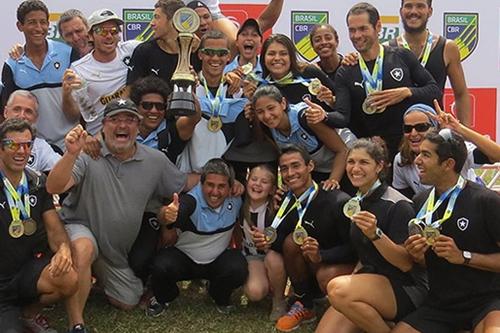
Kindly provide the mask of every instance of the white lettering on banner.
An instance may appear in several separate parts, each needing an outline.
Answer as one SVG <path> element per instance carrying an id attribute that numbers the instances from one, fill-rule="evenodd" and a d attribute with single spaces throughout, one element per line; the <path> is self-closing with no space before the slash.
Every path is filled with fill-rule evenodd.
<path id="1" fill-rule="evenodd" d="M 135 23 L 131 23 L 127 24 L 127 30 L 141 30 L 141 24 Z"/>
<path id="2" fill-rule="evenodd" d="M 308 26 L 306 25 L 296 25 L 295 27 L 295 31 L 306 31 L 307 33 L 308 29 Z"/>
<path id="3" fill-rule="evenodd" d="M 457 32 L 461 29 L 459 27 L 453 26 L 448 26 L 447 29 L 448 32 L 453 33 Z"/>

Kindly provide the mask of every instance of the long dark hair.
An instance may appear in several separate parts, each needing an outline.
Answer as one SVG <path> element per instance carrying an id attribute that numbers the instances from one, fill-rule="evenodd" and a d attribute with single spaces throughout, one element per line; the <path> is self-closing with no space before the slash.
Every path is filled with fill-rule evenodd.
<path id="1" fill-rule="evenodd" d="M 262 67 L 263 73 L 263 77 L 267 77 L 270 73 L 265 64 L 265 55 L 270 45 L 275 42 L 280 44 L 284 46 L 287 50 L 289 54 L 290 60 L 290 70 L 294 76 L 300 76 L 304 67 L 308 64 L 298 61 L 297 55 L 297 51 L 295 46 L 291 39 L 287 36 L 283 34 L 273 34 L 266 39 L 263 44 L 260 57 L 260 62 Z"/>

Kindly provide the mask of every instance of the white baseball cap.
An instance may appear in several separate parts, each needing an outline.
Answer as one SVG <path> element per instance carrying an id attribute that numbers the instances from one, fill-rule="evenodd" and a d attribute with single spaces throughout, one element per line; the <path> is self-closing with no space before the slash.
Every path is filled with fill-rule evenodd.
<path id="1" fill-rule="evenodd" d="M 122 19 L 109 9 L 103 8 L 105 9 L 100 9 L 95 11 L 89 16 L 88 20 L 89 32 L 95 26 L 108 21 L 116 21 L 120 26 L 124 23 Z"/>

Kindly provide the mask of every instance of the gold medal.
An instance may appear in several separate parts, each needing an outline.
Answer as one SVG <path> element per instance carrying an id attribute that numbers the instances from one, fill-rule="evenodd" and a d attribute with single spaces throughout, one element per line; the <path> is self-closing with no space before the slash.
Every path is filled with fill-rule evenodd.
<path id="1" fill-rule="evenodd" d="M 219 131 L 222 127 L 222 121 L 220 117 L 218 116 L 211 116 L 209 119 L 207 124 L 208 128 L 211 132 L 215 132 Z"/>
<path id="2" fill-rule="evenodd" d="M 274 242 L 276 240 L 277 236 L 277 232 L 275 228 L 271 227 L 268 227 L 264 229 L 264 234 L 266 242 L 270 244 Z"/>
<path id="3" fill-rule="evenodd" d="M 10 236 L 14 238 L 18 238 L 22 236 L 24 233 L 24 226 L 21 220 L 14 220 L 10 223 L 9 228 L 9 232 Z"/>
<path id="4" fill-rule="evenodd" d="M 319 94 L 322 85 L 320 80 L 316 78 L 312 80 L 311 81 L 308 86 L 308 90 L 312 95 L 316 95 Z"/>
<path id="5" fill-rule="evenodd" d="M 360 212 L 361 211 L 361 207 L 359 202 L 357 199 L 353 198 L 352 198 L 344 204 L 343 208 L 343 212 L 346 217 L 351 218 L 356 214 Z"/>
<path id="6" fill-rule="evenodd" d="M 24 235 L 29 236 L 33 235 L 36 232 L 37 228 L 37 224 L 35 220 L 31 218 L 28 218 L 22 222 L 24 227 Z"/>
<path id="7" fill-rule="evenodd" d="M 425 227 L 423 230 L 423 235 L 426 239 L 426 243 L 431 246 L 432 246 L 435 244 L 436 240 L 440 235 L 440 233 L 438 229 L 431 226 L 425 226 Z"/>
<path id="8" fill-rule="evenodd" d="M 297 226 L 293 232 L 292 236 L 295 243 L 300 246 L 305 242 L 305 240 L 308 236 L 308 234 L 306 230 L 301 226 Z"/>
<path id="9" fill-rule="evenodd" d="M 369 102 L 369 98 L 366 98 L 362 105 L 362 109 L 365 114 L 371 115 L 377 112 L 377 110 L 376 108 L 371 106 Z"/>
<path id="10" fill-rule="evenodd" d="M 409 236 L 415 235 L 418 234 L 423 236 L 424 229 L 422 226 L 422 221 L 418 219 L 414 218 L 415 219 L 411 219 L 408 223 L 408 232 Z"/>
<path id="11" fill-rule="evenodd" d="M 253 65 L 252 63 L 248 63 L 246 64 L 242 66 L 241 65 L 241 69 L 244 75 L 248 75 L 249 74 L 253 71 Z"/>

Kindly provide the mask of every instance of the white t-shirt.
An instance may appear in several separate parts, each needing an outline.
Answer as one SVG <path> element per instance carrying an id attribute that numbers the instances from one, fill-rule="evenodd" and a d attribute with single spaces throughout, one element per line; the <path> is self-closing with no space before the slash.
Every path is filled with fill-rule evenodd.
<path id="1" fill-rule="evenodd" d="M 103 112 L 106 104 L 115 99 L 120 98 L 125 90 L 129 61 L 135 48 L 141 42 L 134 40 L 123 42 L 119 42 L 116 50 L 117 52 L 115 59 L 107 63 L 102 63 L 98 61 L 93 57 L 93 53 L 88 54 L 79 60 L 72 63 L 71 68 L 88 83 L 86 91 L 79 90 L 75 93 L 80 97 L 86 98 L 85 102 L 93 106 L 94 110 L 98 115 L 97 119 L 87 123 L 87 130 L 90 134 L 94 135 L 100 131 L 102 124 Z M 78 98 L 77 103 L 81 105 L 81 100 Z"/>
<path id="2" fill-rule="evenodd" d="M 414 163 L 410 165 L 400 166 L 401 160 L 401 153 L 399 153 L 394 157 L 393 170 L 393 181 L 392 186 L 397 189 L 401 190 L 407 188 L 411 188 L 416 194 L 424 190 L 432 187 L 433 186 L 421 184 L 418 169 Z M 480 166 L 475 163 L 473 154 L 476 146 L 470 142 L 466 142 L 468 154 L 467 158 L 461 171 L 461 175 L 466 179 L 471 181 L 476 182 L 477 178 L 473 168 Z"/>
<path id="3" fill-rule="evenodd" d="M 30 157 L 29 157 L 27 166 L 33 170 L 42 172 L 51 170 L 53 167 L 62 156 L 56 153 L 48 143 L 43 139 L 37 137 L 34 141 Z"/>

